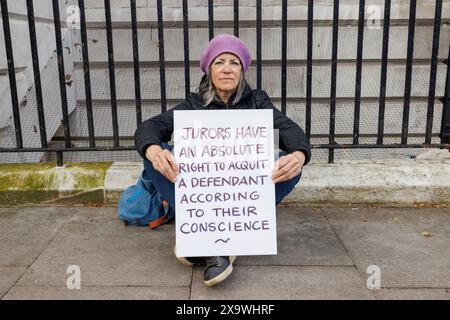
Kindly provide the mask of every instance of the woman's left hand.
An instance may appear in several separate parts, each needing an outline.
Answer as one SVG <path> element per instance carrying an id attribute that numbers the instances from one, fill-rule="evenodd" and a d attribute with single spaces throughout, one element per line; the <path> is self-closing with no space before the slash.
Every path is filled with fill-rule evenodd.
<path id="1" fill-rule="evenodd" d="M 294 177 L 300 174 L 301 171 L 306 158 L 302 151 L 296 151 L 292 153 L 281 157 L 275 162 L 274 169 L 272 173 L 272 179 L 274 183 L 276 183 L 292 179 Z"/>

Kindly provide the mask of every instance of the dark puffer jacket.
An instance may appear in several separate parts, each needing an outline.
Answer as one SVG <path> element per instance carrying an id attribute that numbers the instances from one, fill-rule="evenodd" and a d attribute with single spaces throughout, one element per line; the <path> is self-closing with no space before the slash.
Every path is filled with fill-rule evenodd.
<path id="1" fill-rule="evenodd" d="M 215 100 L 206 107 L 203 106 L 203 102 L 200 96 L 195 93 L 190 93 L 185 100 L 171 109 L 161 114 L 144 121 L 137 129 L 134 136 L 136 149 L 141 156 L 145 158 L 146 149 L 151 145 L 170 141 L 173 130 L 173 110 L 206 110 L 229 109 L 272 109 L 274 116 L 274 129 L 279 129 L 280 143 L 279 145 L 281 149 L 291 153 L 295 151 L 304 151 L 306 158 L 305 165 L 311 160 L 311 151 L 309 142 L 303 130 L 293 121 L 277 109 L 272 103 L 266 92 L 261 90 L 253 90 L 247 85 L 240 100 L 234 106 L 232 103 L 234 96 L 231 97 L 228 105 L 221 101 Z"/>

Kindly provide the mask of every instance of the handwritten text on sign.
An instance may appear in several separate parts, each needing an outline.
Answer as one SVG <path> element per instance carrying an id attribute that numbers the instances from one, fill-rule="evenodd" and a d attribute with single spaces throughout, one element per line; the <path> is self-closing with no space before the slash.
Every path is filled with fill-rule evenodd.
<path id="1" fill-rule="evenodd" d="M 206 110 L 204 111 L 174 111 L 174 155 L 180 170 L 175 185 L 176 217 L 176 242 L 177 256 L 213 256 L 277 254 L 275 207 L 275 191 L 271 176 L 274 163 L 273 147 L 273 110 Z"/>

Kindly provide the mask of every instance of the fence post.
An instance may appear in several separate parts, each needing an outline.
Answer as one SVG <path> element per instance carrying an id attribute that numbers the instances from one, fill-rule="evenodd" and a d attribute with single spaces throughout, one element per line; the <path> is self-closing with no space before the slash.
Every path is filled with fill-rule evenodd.
<path id="1" fill-rule="evenodd" d="M 447 69 L 446 82 L 445 93 L 443 101 L 443 107 L 442 118 L 441 131 L 440 135 L 441 141 L 442 144 L 446 143 L 446 144 L 450 143 L 450 47 L 449 50 L 449 55 L 447 61 Z"/>
<path id="2" fill-rule="evenodd" d="M 58 167 L 62 167 L 64 165 L 63 158 L 63 152 L 61 151 L 57 151 L 56 153 L 57 161 L 57 165 Z"/>
<path id="3" fill-rule="evenodd" d="M 23 148 L 23 143 L 21 125 L 18 97 L 15 70 L 13 50 L 11 36 L 9 20 L 8 11 L 7 1 L 0 1 L 3 26 L 3 30 L 5 43 L 5 47 L 7 59 L 8 72 L 11 96 L 12 109 L 13 113 L 15 130 L 16 138 L 16 144 L 17 148 Z"/>

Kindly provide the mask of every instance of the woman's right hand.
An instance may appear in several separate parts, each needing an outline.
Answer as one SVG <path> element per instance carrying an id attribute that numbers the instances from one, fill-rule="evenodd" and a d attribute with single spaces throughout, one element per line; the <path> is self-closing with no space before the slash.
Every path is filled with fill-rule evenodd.
<path id="1" fill-rule="evenodd" d="M 155 170 L 161 173 L 165 177 L 172 182 L 175 183 L 178 172 L 178 167 L 176 163 L 173 155 L 170 151 L 166 149 L 162 149 L 159 145 L 152 145 L 146 149 L 146 155 L 147 159 L 151 162 Z"/>

